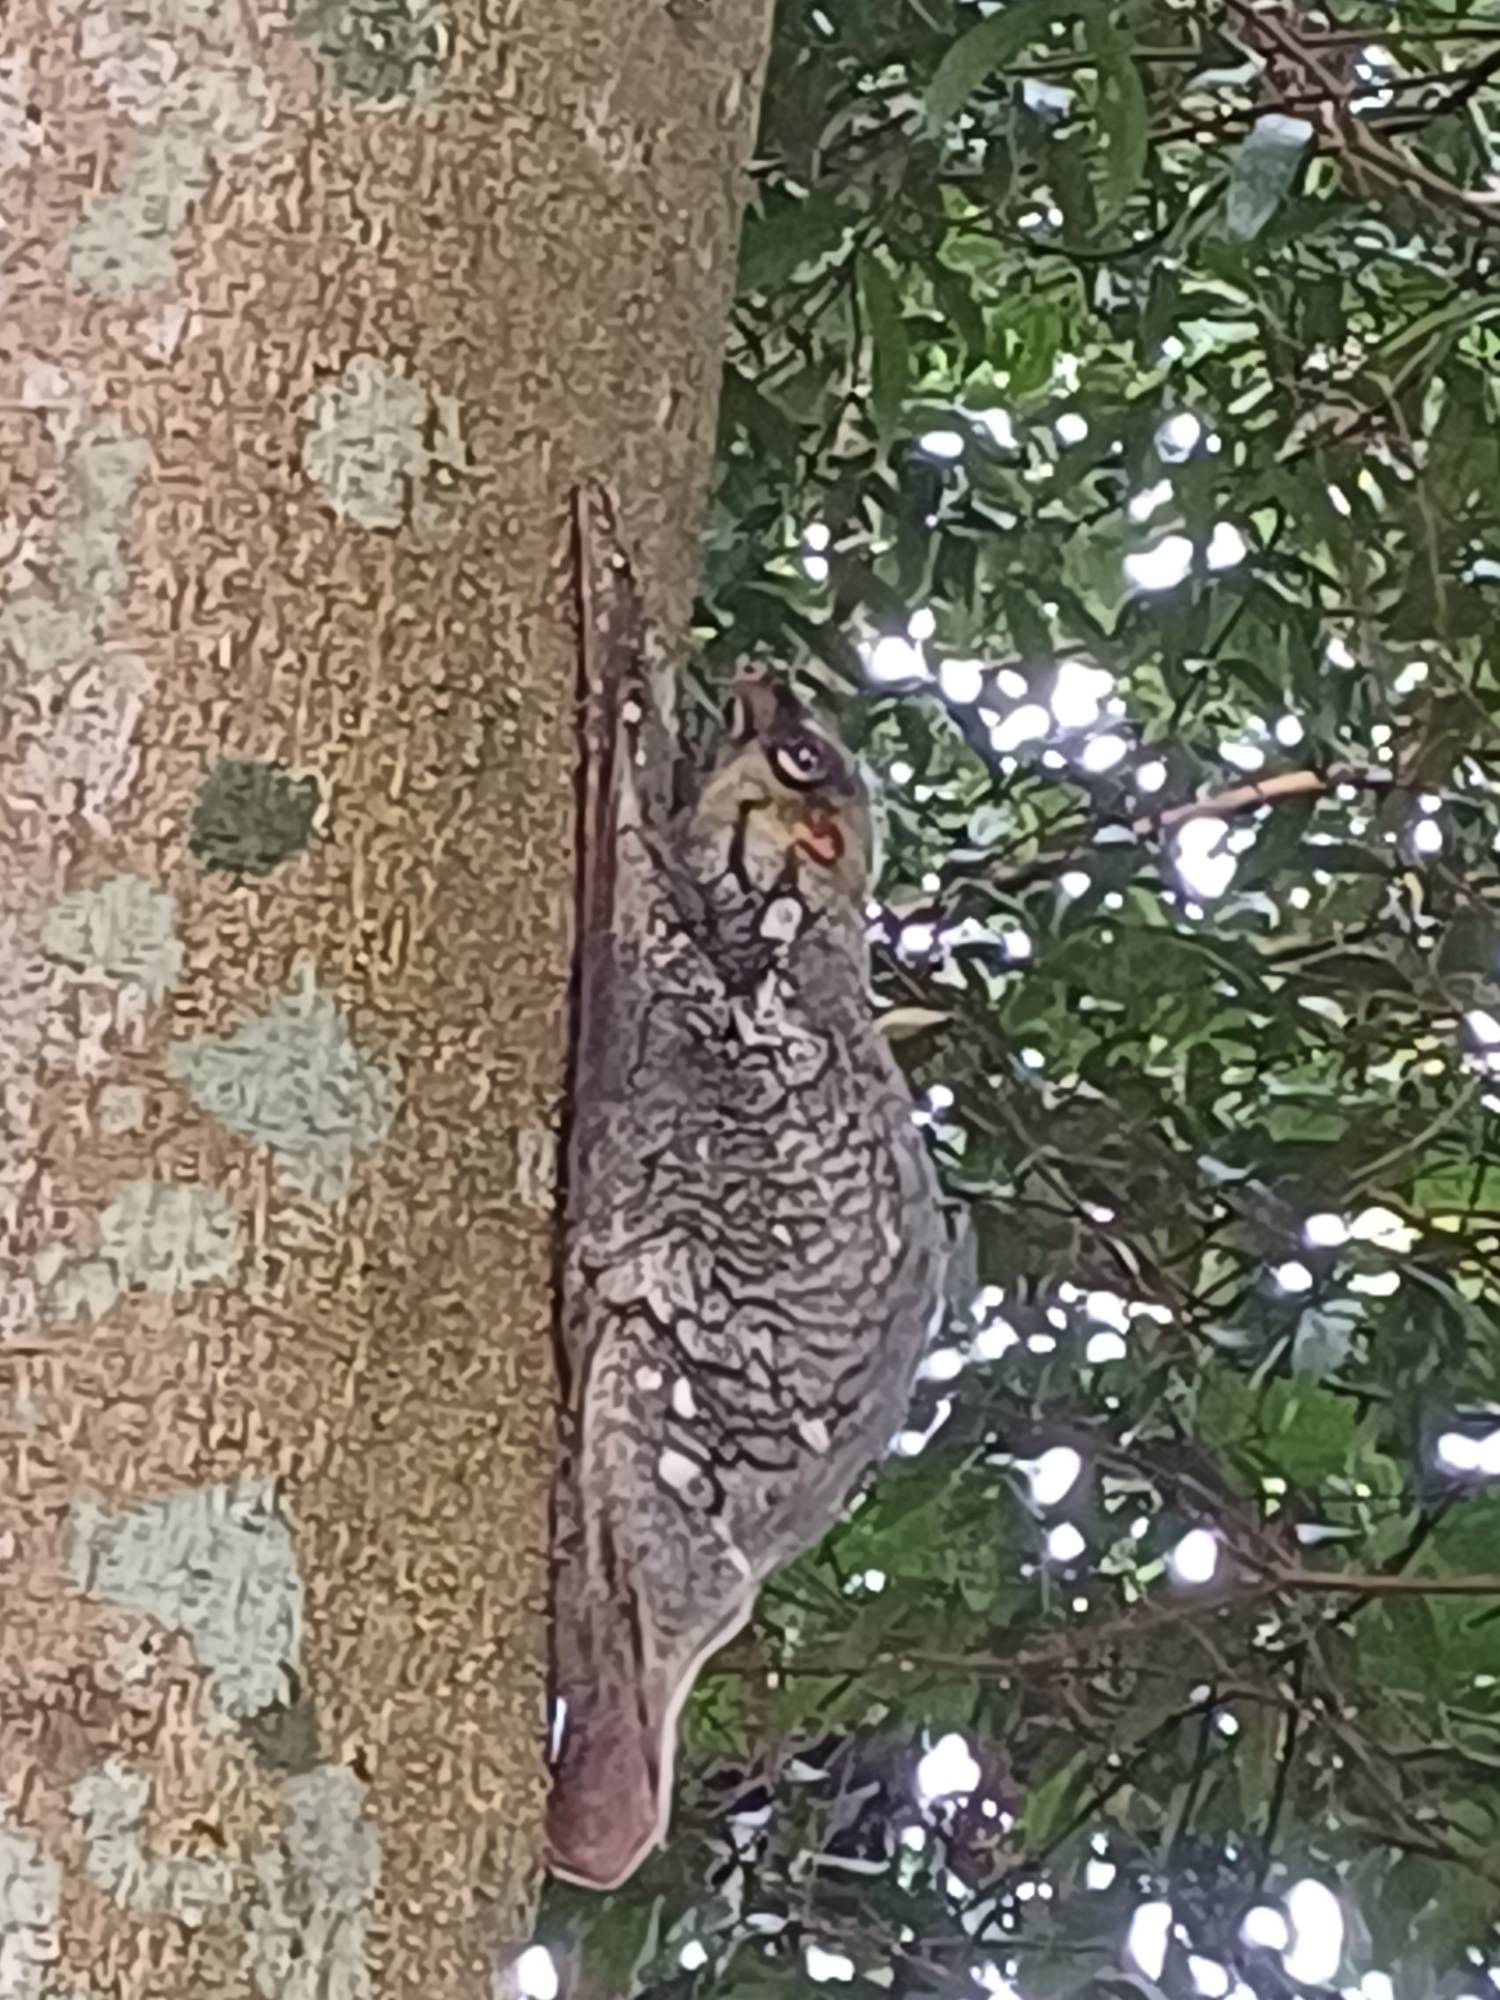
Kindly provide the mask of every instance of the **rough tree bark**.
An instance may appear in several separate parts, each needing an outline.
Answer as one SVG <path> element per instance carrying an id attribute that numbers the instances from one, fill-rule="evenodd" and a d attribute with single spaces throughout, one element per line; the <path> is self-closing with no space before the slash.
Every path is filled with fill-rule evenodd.
<path id="1" fill-rule="evenodd" d="M 572 645 L 565 496 L 580 476 L 611 477 L 662 629 L 684 626 L 709 453 L 741 192 L 768 27 L 765 0 L 299 0 L 13 0 L 0 19 L 0 1051 L 0 1986 L 4 2000 L 307 2000 L 484 1994 L 496 1937 L 524 1930 L 540 1841 L 554 1139 L 564 1056 L 572 817 Z"/>

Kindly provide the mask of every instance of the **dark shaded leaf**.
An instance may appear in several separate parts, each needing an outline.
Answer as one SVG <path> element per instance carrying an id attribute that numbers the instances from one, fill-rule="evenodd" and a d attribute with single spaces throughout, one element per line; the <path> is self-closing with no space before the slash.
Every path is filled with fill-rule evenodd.
<path id="1" fill-rule="evenodd" d="M 1246 242 L 1259 234 L 1284 199 L 1297 175 L 1314 130 L 1308 120 L 1271 112 L 1259 118 L 1239 147 L 1226 199 L 1226 230 L 1233 239 Z"/>

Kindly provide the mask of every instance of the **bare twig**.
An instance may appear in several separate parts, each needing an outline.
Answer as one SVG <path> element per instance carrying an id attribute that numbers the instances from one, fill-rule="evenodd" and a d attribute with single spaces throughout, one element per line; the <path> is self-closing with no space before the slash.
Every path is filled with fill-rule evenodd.
<path id="1" fill-rule="evenodd" d="M 1268 805 L 1321 797 L 1343 784 L 1367 788 L 1392 788 L 1396 782 L 1385 768 L 1335 764 L 1324 772 L 1306 770 L 1285 772 L 1144 814 L 1131 822 L 1130 831 L 1138 841 L 1161 836 L 1193 819 L 1207 817 L 1231 817 Z M 1096 846 L 1074 844 L 1034 856 L 1031 860 L 997 872 L 987 878 L 989 886 L 1009 893 L 1097 857 Z"/>
<path id="2" fill-rule="evenodd" d="M 1261 1844 L 1262 1851 L 1257 1886 L 1263 1888 L 1270 1869 L 1290 1784 L 1290 1779 L 1298 1745 L 1301 1715 L 1301 1699 L 1306 1667 L 1306 1651 L 1300 1647 L 1294 1656 L 1292 1698 L 1286 1703 L 1276 1771 Z"/>
<path id="3" fill-rule="evenodd" d="M 1351 1201 L 1375 1189 L 1385 1175 L 1402 1162 L 1419 1154 L 1462 1116 L 1480 1090 L 1481 1078 L 1472 1076 L 1451 1101 L 1444 1105 L 1421 1130 L 1376 1160 L 1362 1175 L 1350 1194 Z"/>
<path id="4" fill-rule="evenodd" d="M 1293 27 L 1286 16 L 1257 8 L 1250 0 L 1226 0 L 1230 9 L 1246 26 L 1252 45 L 1268 46 L 1296 71 L 1314 77 L 1325 92 L 1330 106 L 1331 130 L 1356 173 L 1362 165 L 1386 183 L 1425 195 L 1430 203 L 1457 209 L 1487 229 L 1500 229 L 1500 213 L 1484 198 L 1457 186 L 1406 152 L 1382 139 L 1374 130 L 1348 112 L 1349 86 L 1329 68 L 1317 43 Z"/>
<path id="5" fill-rule="evenodd" d="M 1407 26 L 1391 30 L 1385 37 L 1389 42 L 1476 41 L 1500 41 L 1500 27 L 1457 23 L 1428 26 Z M 1303 31 L 1302 40 L 1305 47 L 1323 50 L 1344 49 L 1363 49 L 1370 44 L 1372 30 L 1368 28 L 1345 30 L 1323 30 L 1309 28 Z"/>
<path id="6" fill-rule="evenodd" d="M 1342 1571 L 1321 1572 L 1288 1567 L 1277 1572 L 1271 1580 L 1275 1588 L 1291 1591 L 1328 1592 L 1369 1597 L 1424 1596 L 1475 1598 L 1500 1598 L 1500 1575 L 1438 1576 Z"/>

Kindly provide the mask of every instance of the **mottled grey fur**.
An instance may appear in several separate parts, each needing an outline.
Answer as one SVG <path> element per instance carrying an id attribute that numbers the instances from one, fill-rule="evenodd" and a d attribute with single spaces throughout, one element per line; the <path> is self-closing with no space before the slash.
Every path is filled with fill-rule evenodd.
<path id="1" fill-rule="evenodd" d="M 821 1537 L 904 1418 L 915 1367 L 941 1306 L 945 1235 L 937 1189 L 904 1081 L 870 1015 L 863 908 L 869 805 L 852 759 L 784 691 L 758 679 L 742 685 L 742 730 L 693 804 L 674 814 L 666 806 L 668 755 L 645 682 L 633 590 L 599 501 L 589 498 L 583 524 L 591 745 L 604 770 L 585 835 L 609 845 L 585 870 L 582 980 L 562 1317 L 567 1396 L 555 1525 L 554 1695 L 566 1703 L 548 1828 L 553 1871 L 602 1888 L 625 1878 L 665 1831 L 677 1713 L 703 1660 L 747 1620 L 760 1581 Z M 771 749 L 788 742 L 826 760 L 826 780 L 805 792 L 777 785 Z"/>

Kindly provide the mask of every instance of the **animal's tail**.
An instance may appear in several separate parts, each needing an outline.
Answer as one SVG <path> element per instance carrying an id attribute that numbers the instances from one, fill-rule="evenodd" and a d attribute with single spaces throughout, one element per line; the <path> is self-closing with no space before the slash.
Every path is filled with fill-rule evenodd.
<path id="1" fill-rule="evenodd" d="M 562 1533 L 554 1543 L 552 1639 L 552 1694 L 559 1708 L 547 1826 L 548 1866 L 557 1876 L 600 1890 L 616 1887 L 630 1875 L 661 1838 L 668 1808 L 660 1765 L 664 1718 L 658 1678 L 647 1665 L 629 1577 L 616 1574 L 608 1552 L 595 1547 L 585 1562 L 576 1536 Z"/>

